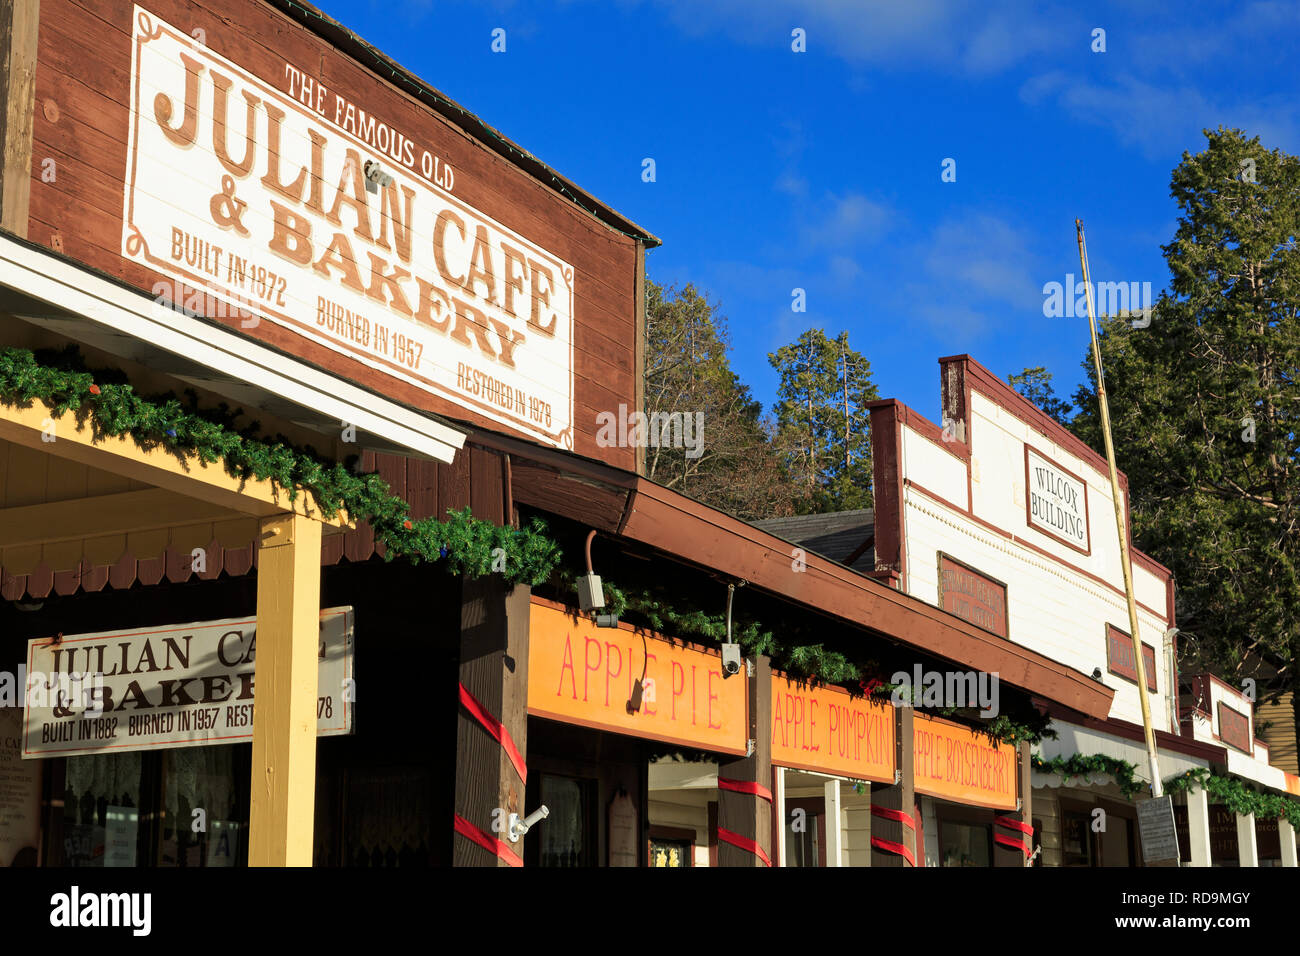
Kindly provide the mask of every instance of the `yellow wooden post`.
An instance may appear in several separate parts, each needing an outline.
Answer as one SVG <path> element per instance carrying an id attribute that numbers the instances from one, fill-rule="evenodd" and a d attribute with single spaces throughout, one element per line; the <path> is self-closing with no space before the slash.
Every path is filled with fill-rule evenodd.
<path id="1" fill-rule="evenodd" d="M 305 516 L 289 514 L 262 519 L 257 588 L 257 640 L 249 856 L 250 866 L 310 866 L 312 862 L 316 751 L 318 655 L 319 640 L 321 523 Z"/>

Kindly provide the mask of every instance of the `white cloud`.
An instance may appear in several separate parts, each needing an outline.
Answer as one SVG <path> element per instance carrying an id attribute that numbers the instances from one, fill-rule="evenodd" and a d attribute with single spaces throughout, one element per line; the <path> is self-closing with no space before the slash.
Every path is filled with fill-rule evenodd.
<path id="1" fill-rule="evenodd" d="M 963 0 L 767 0 L 649 0 L 665 11 L 672 22 L 691 37 L 723 32 L 740 42 L 789 52 L 793 28 L 806 30 L 808 51 L 827 51 L 849 62 L 954 69 L 959 72 L 981 73 L 1002 70 L 1033 55 L 1064 48 L 1078 29 L 1061 25 L 1075 15 L 1062 4 L 1049 13 L 1040 5 L 1016 0 L 1008 9 L 991 14 L 986 4 Z"/>
<path id="2" fill-rule="evenodd" d="M 1151 160 L 1166 160 L 1179 155 L 1183 149 L 1200 147 L 1200 130 L 1221 125 L 1243 128 L 1250 135 L 1260 135 L 1263 145 L 1294 151 L 1300 139 L 1300 111 L 1290 97 L 1272 96 L 1233 103 L 1216 102 L 1191 85 L 1161 86 L 1125 72 L 1109 83 L 1074 81 L 1058 70 L 1030 78 L 1021 86 L 1020 98 L 1031 105 L 1054 104 L 1077 121 L 1110 129 L 1122 144 L 1136 148 Z"/>

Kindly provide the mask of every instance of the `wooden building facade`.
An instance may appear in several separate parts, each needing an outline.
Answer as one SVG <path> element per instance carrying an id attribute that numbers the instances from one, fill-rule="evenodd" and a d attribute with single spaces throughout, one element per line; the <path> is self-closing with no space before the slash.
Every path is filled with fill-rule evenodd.
<path id="1" fill-rule="evenodd" d="M 1104 718 L 1114 693 L 1070 665 L 1002 638 L 872 574 L 814 554 L 793 562 L 789 541 L 656 485 L 638 474 L 639 448 L 596 441 L 598 413 L 641 406 L 645 251 L 658 241 L 307 4 L 282 0 L 35 0 L 2 6 L 7 79 L 0 215 L 0 372 L 34 359 L 40 375 L 83 368 L 71 408 L 31 396 L 11 377 L 0 403 L 0 669 L 51 674 L 83 670 L 105 680 L 96 717 L 68 711 L 61 697 L 4 708 L 3 760 L 14 806 L 0 833 L 2 862 L 57 865 L 646 865 L 673 857 L 755 866 L 789 861 L 787 809 L 854 819 L 852 842 L 828 825 L 822 855 L 888 866 L 922 865 L 927 847 L 919 794 L 940 794 L 1006 820 L 997 862 L 1023 866 L 1031 797 L 1025 748 L 988 745 L 975 785 L 932 748 L 980 748 L 979 720 L 943 723 L 833 687 L 800 686 L 758 656 L 726 675 L 718 647 L 583 615 L 559 577 L 531 588 L 496 574 L 448 574 L 448 549 L 421 564 L 394 559 L 371 523 L 321 506 L 300 472 L 272 479 L 231 472 L 187 435 L 159 426 L 114 436 L 92 414 L 101 384 L 176 400 L 227 422 L 227 433 L 266 435 L 362 473 L 376 472 L 409 507 L 409 523 L 465 511 L 491 529 L 522 529 L 543 518 L 570 575 L 584 574 L 583 548 L 609 580 L 665 587 L 693 606 L 720 608 L 729 584 L 742 586 L 740 602 L 774 620 L 797 619 L 893 664 L 1000 674 L 1009 693 Z M 655 821 L 655 779 L 681 755 L 713 768 L 700 829 Z M 520 839 L 511 825 L 543 805 L 550 813 Z M 823 805 L 794 805 L 821 785 Z"/>

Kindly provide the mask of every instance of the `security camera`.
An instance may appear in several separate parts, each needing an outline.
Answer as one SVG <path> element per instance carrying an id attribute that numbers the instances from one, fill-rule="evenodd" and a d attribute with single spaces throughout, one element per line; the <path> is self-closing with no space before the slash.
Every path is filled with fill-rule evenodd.
<path id="1" fill-rule="evenodd" d="M 1092 679 L 1097 680 L 1101 680 L 1102 676 L 1102 672 L 1100 667 L 1095 667 L 1091 675 Z"/>
<path id="2" fill-rule="evenodd" d="M 741 650 L 740 645 L 735 643 L 724 643 L 721 648 L 722 669 L 724 678 L 738 674 L 742 668 Z"/>
<path id="3" fill-rule="evenodd" d="M 541 820 L 549 816 L 549 809 L 543 804 L 534 812 L 521 820 L 517 813 L 511 813 L 508 818 L 508 837 L 512 843 L 516 843 L 536 824 Z"/>
<path id="4" fill-rule="evenodd" d="M 368 159 L 364 164 L 363 171 L 367 184 L 367 189 L 372 192 L 376 192 L 378 187 L 386 187 L 392 184 L 394 178 L 389 174 L 383 171 L 378 162 Z"/>

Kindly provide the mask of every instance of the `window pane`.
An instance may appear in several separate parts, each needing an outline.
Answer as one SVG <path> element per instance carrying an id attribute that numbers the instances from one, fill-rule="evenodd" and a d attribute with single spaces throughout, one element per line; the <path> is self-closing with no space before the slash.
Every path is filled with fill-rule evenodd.
<path id="1" fill-rule="evenodd" d="M 942 865 L 954 867 L 986 867 L 991 865 L 990 852 L 990 830 L 988 826 L 959 823 L 945 820 L 941 823 L 942 843 Z"/>
<path id="2" fill-rule="evenodd" d="M 551 867 L 576 867 L 586 865 L 586 855 L 588 851 L 587 817 L 582 783 L 570 778 L 547 775 L 541 779 L 542 802 L 550 810 L 545 825 L 540 828 L 541 844 L 541 865 Z"/>
<path id="3" fill-rule="evenodd" d="M 241 850 L 246 854 L 247 815 L 238 809 L 234 781 L 234 746 L 207 746 L 164 750 L 162 755 L 163 796 L 160 865 L 194 867 L 208 866 L 231 867 L 241 863 Z"/>
<path id="4" fill-rule="evenodd" d="M 141 798 L 143 753 L 135 752 L 83 755 L 67 758 L 65 779 L 62 866 L 137 866 L 141 860 L 139 813 Z"/>

